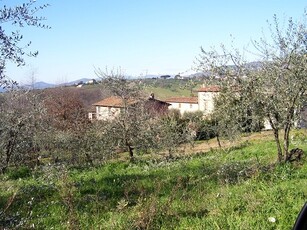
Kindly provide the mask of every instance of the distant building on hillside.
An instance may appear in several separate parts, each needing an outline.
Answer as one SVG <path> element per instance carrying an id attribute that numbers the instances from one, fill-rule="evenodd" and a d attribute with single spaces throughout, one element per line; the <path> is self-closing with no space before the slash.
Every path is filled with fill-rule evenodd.
<path id="1" fill-rule="evenodd" d="M 92 79 L 88 80 L 85 84 L 90 85 L 98 84 L 96 80 L 97 79 Z"/>

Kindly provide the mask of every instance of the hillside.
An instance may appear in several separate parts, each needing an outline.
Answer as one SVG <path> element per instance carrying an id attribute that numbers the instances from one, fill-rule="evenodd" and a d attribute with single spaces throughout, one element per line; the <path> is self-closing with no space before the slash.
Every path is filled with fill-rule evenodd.
<path id="1" fill-rule="evenodd" d="M 12 171 L 6 176 L 1 176 L 0 207 L 4 207 L 0 213 L 0 227 L 11 228 L 62 229 L 207 229 L 290 229 L 293 225 L 300 209 L 307 199 L 307 172 L 306 155 L 301 163 L 275 165 L 276 155 L 271 133 L 265 133 L 265 138 L 261 138 L 262 134 L 256 134 L 249 137 L 244 142 L 238 143 L 234 146 L 219 150 L 212 148 L 205 152 L 199 148 L 191 155 L 178 155 L 174 158 L 168 159 L 162 156 L 152 155 L 138 156 L 138 161 L 130 163 L 121 157 L 98 167 L 85 169 L 67 168 L 63 165 L 58 165 L 54 168 L 44 166 L 31 173 L 26 170 Z M 307 153 L 306 132 L 296 131 L 292 135 L 297 147 L 303 148 Z M 209 142 L 198 142 L 197 146 L 206 145 Z M 210 140 L 209 144 L 213 144 L 215 140 Z"/>
<path id="2" fill-rule="evenodd" d="M 156 97 L 163 100 L 164 99 L 172 97 L 187 97 L 191 96 L 191 94 L 195 96 L 196 94 L 196 90 L 201 86 L 203 82 L 200 80 L 196 80 L 196 79 L 192 81 L 185 80 L 167 79 L 169 80 L 157 79 L 141 79 L 143 80 L 137 79 L 139 80 L 131 80 L 137 82 L 138 82 L 144 95 L 149 95 L 152 93 L 154 93 Z M 104 88 L 103 84 L 99 84 L 95 85 L 92 85 L 81 87 L 84 92 L 97 89 L 104 91 L 106 91 Z"/>

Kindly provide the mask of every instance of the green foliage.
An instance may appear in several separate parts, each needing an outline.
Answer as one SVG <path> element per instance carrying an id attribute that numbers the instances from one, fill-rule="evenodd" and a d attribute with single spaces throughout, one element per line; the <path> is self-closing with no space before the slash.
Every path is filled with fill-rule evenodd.
<path id="1" fill-rule="evenodd" d="M 26 178 L 30 176 L 31 176 L 32 173 L 30 168 L 26 166 L 21 166 L 17 168 L 13 168 L 9 170 L 8 170 L 7 174 L 9 179 L 14 180 L 21 178 L 21 179 Z"/>
<path id="2" fill-rule="evenodd" d="M 215 123 L 214 120 L 208 119 L 204 119 L 203 114 L 203 112 L 199 111 L 195 111 L 197 112 L 185 112 L 182 117 L 182 118 L 188 125 L 189 129 L 193 130 L 195 134 L 193 135 L 195 135 L 194 139 L 197 140 L 208 140 L 215 137 L 216 135 Z"/>
<path id="3" fill-rule="evenodd" d="M 190 125 L 191 124 L 188 119 L 182 118 L 178 110 L 170 110 L 167 116 L 163 117 L 157 123 L 157 127 L 158 137 L 157 144 L 158 148 L 163 150 L 168 151 L 170 158 L 177 149 L 181 144 L 188 143 L 192 144 L 194 137 L 194 131 Z"/>

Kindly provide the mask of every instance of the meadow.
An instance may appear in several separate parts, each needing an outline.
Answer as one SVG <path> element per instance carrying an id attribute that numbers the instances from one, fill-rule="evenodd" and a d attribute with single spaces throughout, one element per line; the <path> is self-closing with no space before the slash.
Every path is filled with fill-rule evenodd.
<path id="1" fill-rule="evenodd" d="M 246 138 L 241 142 L 223 149 L 213 148 L 201 152 L 197 146 L 208 145 L 207 141 L 196 143 L 194 152 L 189 154 L 177 154 L 171 159 L 159 154 L 139 155 L 133 164 L 122 156 L 97 167 L 74 168 L 63 165 L 45 165 L 34 170 L 30 170 L 24 167 L 12 170 L 1 176 L 0 203 L 0 226 L 4 229 L 140 229 L 291 229 L 301 208 L 307 199 L 307 173 L 306 156 L 299 162 L 276 164 L 276 148 L 271 134 L 266 134 L 266 138 L 258 138 L 263 136 L 259 133 Z M 300 147 L 307 153 L 306 130 L 293 131 L 292 138 L 292 147 Z"/>

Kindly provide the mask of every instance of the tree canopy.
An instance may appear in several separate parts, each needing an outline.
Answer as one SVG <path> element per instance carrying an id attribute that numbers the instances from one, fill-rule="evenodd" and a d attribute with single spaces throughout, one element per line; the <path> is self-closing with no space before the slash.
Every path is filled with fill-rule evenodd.
<path id="1" fill-rule="evenodd" d="M 289 155 L 289 134 L 291 129 L 299 119 L 301 108 L 306 102 L 307 72 L 307 39 L 306 12 L 303 21 L 294 22 L 290 17 L 284 30 L 280 24 L 278 18 L 274 15 L 273 23 L 269 25 L 271 35 L 271 39 L 262 38 L 258 41 L 253 41 L 254 46 L 258 51 L 259 60 L 253 63 L 249 63 L 244 59 L 242 54 L 236 49 L 229 50 L 223 45 L 220 53 L 215 50 L 207 51 L 202 48 L 199 60 L 199 66 L 202 70 L 211 72 L 214 83 L 220 85 L 222 90 L 216 102 L 215 118 L 219 119 L 222 127 L 229 129 L 227 125 L 233 123 L 235 127 L 240 129 L 249 127 L 249 129 L 258 125 L 260 121 L 269 123 L 274 133 L 277 149 L 279 162 L 287 160 Z M 280 141 L 280 130 L 283 130 L 283 137 Z"/>
<path id="2" fill-rule="evenodd" d="M 41 16 L 37 16 L 37 12 L 47 7 L 48 4 L 37 6 L 35 0 L 31 0 L 27 2 L 20 5 L 14 6 L 8 6 L 3 4 L 0 9 L 0 86 L 5 87 L 10 87 L 13 83 L 17 83 L 13 81 L 5 74 L 5 68 L 8 61 L 14 63 L 17 67 L 25 65 L 25 56 L 32 56 L 34 57 L 38 55 L 38 51 L 32 52 L 26 52 L 26 48 L 30 46 L 32 42 L 28 42 L 25 47 L 21 42 L 23 40 L 23 36 L 18 29 L 11 29 L 17 27 L 21 28 L 26 26 L 30 26 L 42 28 L 51 28 L 42 22 L 46 19 Z"/>

